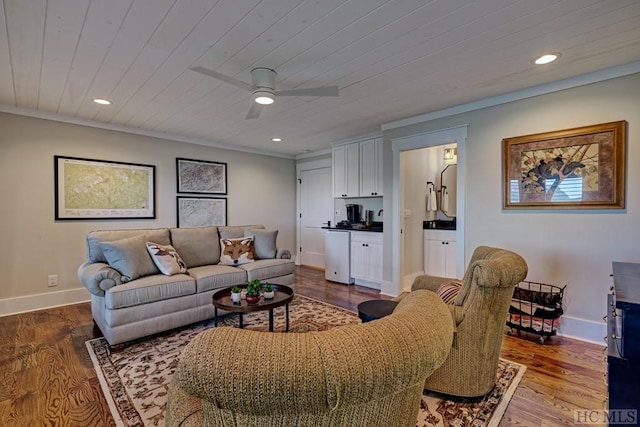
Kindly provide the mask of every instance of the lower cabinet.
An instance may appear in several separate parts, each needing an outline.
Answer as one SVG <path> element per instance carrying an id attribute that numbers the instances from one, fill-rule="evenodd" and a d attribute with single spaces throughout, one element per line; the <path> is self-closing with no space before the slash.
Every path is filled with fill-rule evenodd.
<path id="1" fill-rule="evenodd" d="M 425 274 L 441 277 L 456 278 L 456 230 L 424 230 L 424 268 Z"/>
<path id="2" fill-rule="evenodd" d="M 355 284 L 364 286 L 376 289 L 380 289 L 383 275 L 382 269 L 383 257 L 383 233 L 355 231 L 351 233 L 351 275 L 355 280 Z"/>

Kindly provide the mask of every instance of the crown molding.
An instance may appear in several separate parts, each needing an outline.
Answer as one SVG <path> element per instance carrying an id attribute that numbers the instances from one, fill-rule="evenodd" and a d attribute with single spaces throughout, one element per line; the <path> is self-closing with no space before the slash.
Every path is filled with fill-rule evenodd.
<path id="1" fill-rule="evenodd" d="M 220 143 L 213 141 L 187 137 L 173 134 L 120 125 L 113 124 L 87 119 L 66 116 L 54 113 L 46 112 L 0 104 L 0 112 L 54 121 L 120 132 L 186 143 L 240 152 L 290 159 L 294 159 L 296 156 L 264 150 L 260 150 Z"/>

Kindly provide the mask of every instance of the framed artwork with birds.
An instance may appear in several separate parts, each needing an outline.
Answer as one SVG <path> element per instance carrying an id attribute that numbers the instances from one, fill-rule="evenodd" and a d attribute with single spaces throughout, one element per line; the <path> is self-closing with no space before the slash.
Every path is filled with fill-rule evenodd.
<path id="1" fill-rule="evenodd" d="M 612 122 L 564 130 L 508 138 L 502 139 L 503 171 L 503 209 L 625 209 L 625 178 L 627 121 Z"/>

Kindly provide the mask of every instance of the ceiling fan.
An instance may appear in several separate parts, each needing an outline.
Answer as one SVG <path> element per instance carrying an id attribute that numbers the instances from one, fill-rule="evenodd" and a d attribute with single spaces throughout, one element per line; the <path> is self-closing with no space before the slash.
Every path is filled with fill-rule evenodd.
<path id="1" fill-rule="evenodd" d="M 252 84 L 248 83 L 203 67 L 198 66 L 189 68 L 193 71 L 198 72 L 252 92 L 255 101 L 252 105 L 245 119 L 251 119 L 258 118 L 264 105 L 268 105 L 273 103 L 276 96 L 301 96 L 324 97 L 329 96 L 336 97 L 340 94 L 338 86 L 317 87 L 309 88 L 302 88 L 286 90 L 275 90 L 275 78 L 277 73 L 271 69 L 263 67 L 257 67 L 251 70 Z"/>

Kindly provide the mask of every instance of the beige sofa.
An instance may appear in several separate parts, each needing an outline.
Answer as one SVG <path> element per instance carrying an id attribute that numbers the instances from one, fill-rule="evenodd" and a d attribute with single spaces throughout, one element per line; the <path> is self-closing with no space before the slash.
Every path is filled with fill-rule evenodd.
<path id="1" fill-rule="evenodd" d="M 92 314 L 95 322 L 111 346 L 208 319 L 213 317 L 212 294 L 221 288 L 244 283 L 248 280 L 259 280 L 277 284 L 292 285 L 294 265 L 289 251 L 275 248 L 275 238 L 277 231 L 264 230 L 262 225 L 230 227 L 170 228 L 93 231 L 87 235 L 87 261 L 79 267 L 78 277 L 91 294 Z M 188 271 L 169 276 L 160 273 L 153 263 L 149 254 L 140 251 L 139 247 L 127 247 L 121 252 L 118 266 L 120 271 L 109 264 L 104 251 L 115 244 L 136 242 L 140 240 L 152 242 L 161 245 L 172 245 L 185 263 Z M 237 266 L 219 265 L 221 253 L 220 238 L 237 238 L 256 234 L 256 253 L 259 244 L 267 248 L 268 258 L 263 256 L 253 262 Z M 127 268 L 138 270 L 136 276 L 129 277 L 121 272 Z M 263 244 L 258 239 L 258 235 L 262 236 Z"/>
<path id="2" fill-rule="evenodd" d="M 269 333 L 226 327 L 209 329 L 199 335 L 184 349 L 169 391 L 166 418 L 166 426 L 307 426 L 320 427 L 325 426 L 374 427 L 415 426 L 425 379 L 445 360 L 451 348 L 453 336 L 453 323 L 445 303 L 432 291 L 416 291 L 406 296 L 389 316 L 366 323 L 342 326 L 319 332 L 297 333 Z"/>

